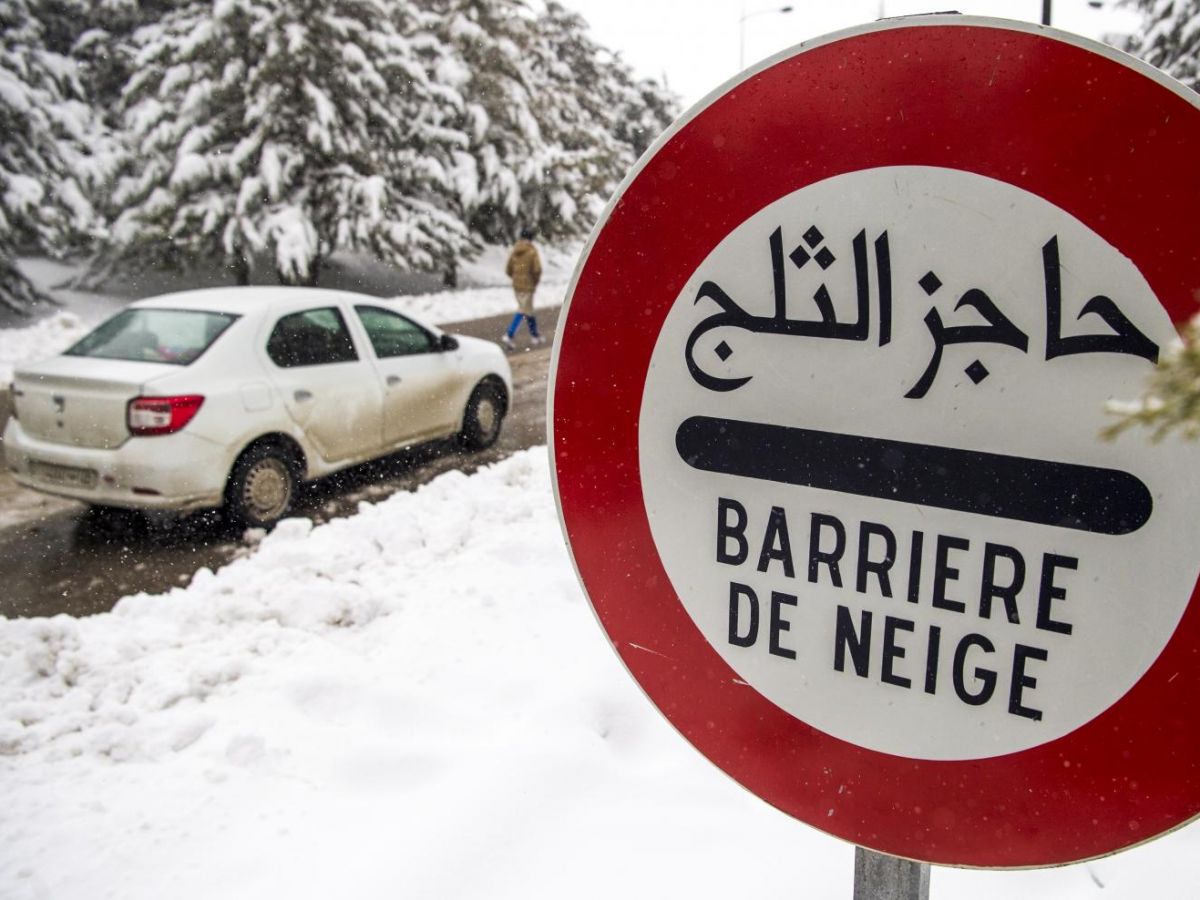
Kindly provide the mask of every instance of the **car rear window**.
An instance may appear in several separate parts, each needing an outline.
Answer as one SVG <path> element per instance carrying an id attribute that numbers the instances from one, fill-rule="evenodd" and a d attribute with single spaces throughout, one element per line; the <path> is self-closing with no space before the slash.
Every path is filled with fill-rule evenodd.
<path id="1" fill-rule="evenodd" d="M 203 311 L 166 309 L 128 309 L 106 321 L 66 351 L 66 355 L 134 361 L 155 362 L 186 366 L 196 359 L 239 317 L 233 314 Z"/>

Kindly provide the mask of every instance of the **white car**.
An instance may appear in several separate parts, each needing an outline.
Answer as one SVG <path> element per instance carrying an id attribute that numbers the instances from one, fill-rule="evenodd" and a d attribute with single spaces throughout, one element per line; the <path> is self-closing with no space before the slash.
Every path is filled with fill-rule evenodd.
<path id="1" fill-rule="evenodd" d="M 58 357 L 16 369 L 12 385 L 13 414 L 4 432 L 5 460 L 16 481 L 37 490 L 102 506 L 178 511 L 222 507 L 247 526 L 268 525 L 287 513 L 299 483 L 416 443 L 458 435 L 465 447 L 479 449 L 496 441 L 513 392 L 510 368 L 501 349 L 487 341 L 449 334 L 390 308 L 387 301 L 350 293 L 311 289 L 246 287 L 190 291 L 140 301 L 119 312 Z"/>

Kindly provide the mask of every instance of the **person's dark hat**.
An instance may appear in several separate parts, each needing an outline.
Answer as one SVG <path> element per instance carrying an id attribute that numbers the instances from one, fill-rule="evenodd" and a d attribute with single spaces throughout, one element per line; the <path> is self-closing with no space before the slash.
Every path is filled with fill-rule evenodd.
<path id="1" fill-rule="evenodd" d="M 535 232 L 533 228 L 527 226 L 520 228 L 519 237 L 522 239 L 527 240 L 531 240 L 535 237 Z"/>

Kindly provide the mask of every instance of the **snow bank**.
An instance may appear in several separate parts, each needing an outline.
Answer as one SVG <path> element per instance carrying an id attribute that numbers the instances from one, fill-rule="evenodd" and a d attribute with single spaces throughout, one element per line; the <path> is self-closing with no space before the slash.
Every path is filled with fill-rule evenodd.
<path id="1" fill-rule="evenodd" d="M 12 329 L 0 329 L 0 387 L 6 387 L 11 381 L 13 368 L 21 363 L 44 358 L 58 354 L 82 337 L 91 328 L 78 316 L 69 312 L 57 312 L 27 327 Z"/>
<path id="2" fill-rule="evenodd" d="M 496 315 L 516 313 L 516 306 L 511 286 L 496 286 L 392 298 L 389 303 L 402 312 L 408 312 L 434 324 L 464 321 Z M 535 309 L 552 307 L 561 305 L 565 298 L 568 282 L 542 283 L 535 292 Z"/>
<path id="3" fill-rule="evenodd" d="M 852 848 L 788 819 L 739 788 L 701 759 L 652 710 L 609 650 L 576 584 L 553 511 L 545 448 L 520 453 L 469 478 L 457 472 L 321 527 L 289 519 L 263 540 L 255 554 L 161 596 L 126 597 L 112 613 L 84 619 L 0 620 L 0 896 L 14 900 L 92 898 L 396 898 L 689 897 L 844 898 L 851 892 Z M 1197 896 L 1197 831 L 1187 829 L 1145 848 L 1090 865 L 1030 873 L 934 872 L 933 896 L 985 898 L 1180 898 Z"/>
<path id="4" fill-rule="evenodd" d="M 510 248 L 490 245 L 485 248 L 477 259 L 460 267 L 459 277 L 464 289 L 417 295 L 397 296 L 392 301 L 398 308 L 436 324 L 466 321 L 489 316 L 514 313 L 516 309 L 512 290 L 504 270 Z M 564 301 L 582 245 L 573 244 L 562 247 L 539 245 L 544 272 L 534 299 L 535 310 L 560 306 Z"/>
<path id="5" fill-rule="evenodd" d="M 459 285 L 464 287 L 508 286 L 508 280 L 504 273 L 506 263 L 511 247 L 499 245 L 485 245 L 480 253 L 474 260 L 462 264 L 459 268 Z M 583 242 L 571 242 L 561 245 L 552 245 L 536 241 L 536 245 L 539 251 L 543 267 L 543 284 L 569 283 L 584 246 Z"/>

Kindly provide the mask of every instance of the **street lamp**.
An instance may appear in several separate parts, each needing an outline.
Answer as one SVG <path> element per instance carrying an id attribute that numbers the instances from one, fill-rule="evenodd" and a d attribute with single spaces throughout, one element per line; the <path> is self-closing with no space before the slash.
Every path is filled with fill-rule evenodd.
<path id="1" fill-rule="evenodd" d="M 775 13 L 779 13 L 784 14 L 789 13 L 793 10 L 793 6 L 789 5 L 762 9 L 743 14 L 739 20 L 740 49 L 739 58 L 739 72 L 744 68 L 745 46 L 745 21 L 750 18 L 761 15 Z"/>

